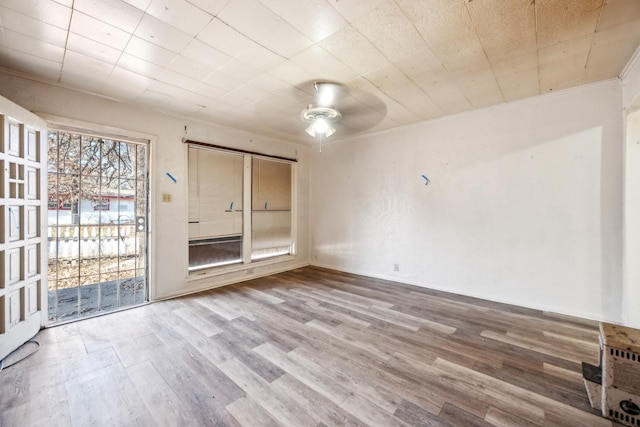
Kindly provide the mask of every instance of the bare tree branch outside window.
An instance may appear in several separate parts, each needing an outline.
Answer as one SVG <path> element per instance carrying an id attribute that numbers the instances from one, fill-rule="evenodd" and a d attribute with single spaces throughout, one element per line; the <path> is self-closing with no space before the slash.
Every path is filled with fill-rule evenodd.
<path id="1" fill-rule="evenodd" d="M 114 140 L 59 131 L 49 131 L 49 155 L 48 170 L 50 178 L 49 183 L 49 205 L 51 209 L 57 205 L 59 209 L 72 209 L 75 224 L 82 223 L 81 200 L 91 200 L 98 206 L 108 206 L 102 198 L 133 198 L 135 193 L 136 165 L 136 149 L 134 144 L 124 143 Z"/>

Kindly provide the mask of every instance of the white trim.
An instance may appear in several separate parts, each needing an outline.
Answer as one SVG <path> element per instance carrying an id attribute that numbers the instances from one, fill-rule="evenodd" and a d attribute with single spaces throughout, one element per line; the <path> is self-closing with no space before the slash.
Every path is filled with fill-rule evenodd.
<path id="1" fill-rule="evenodd" d="M 292 264 L 287 263 L 276 268 L 272 269 L 262 269 L 262 267 L 282 263 L 282 259 L 271 263 L 264 263 L 248 265 L 242 264 L 243 268 L 238 269 L 232 272 L 228 270 L 215 275 L 219 277 L 224 274 L 237 273 L 231 277 L 225 278 L 220 281 L 212 282 L 206 279 L 212 279 L 212 276 L 190 277 L 187 283 L 192 283 L 196 280 L 201 280 L 204 284 L 188 289 L 181 289 L 180 291 L 167 294 L 156 299 L 152 302 L 160 301 L 206 291 L 233 284 L 243 282 L 261 277 L 268 276 L 305 267 L 309 265 L 307 262 L 296 262 Z M 260 270 L 256 273 L 249 273 L 253 269 Z"/>
<path id="2" fill-rule="evenodd" d="M 242 261 L 224 266 L 214 267 L 201 270 L 197 270 L 190 272 L 186 278 L 186 283 L 189 283 L 201 280 L 205 280 L 222 276 L 227 274 L 231 274 L 244 271 L 248 271 L 265 266 L 290 262 L 294 262 L 297 259 L 295 255 L 283 255 L 247 263 L 243 263 Z M 253 274 L 248 272 L 247 274 Z"/>
<path id="3" fill-rule="evenodd" d="M 251 264 L 252 250 L 252 245 L 253 241 L 252 236 L 252 190 L 253 192 L 252 185 L 253 185 L 252 176 L 253 172 L 252 167 L 252 162 L 253 156 L 245 154 L 243 158 L 243 178 L 242 189 L 243 211 L 242 215 L 243 223 L 243 237 L 242 244 L 243 268 Z"/>
<path id="4" fill-rule="evenodd" d="M 637 110 L 640 106 L 640 45 L 638 47 L 631 58 L 627 63 L 620 74 L 623 84 L 623 108 L 625 108 L 629 111 Z M 630 90 L 635 90 L 635 93 L 630 92 Z"/>
<path id="5" fill-rule="evenodd" d="M 620 79 L 625 80 L 628 76 L 632 69 L 636 64 L 640 63 L 640 44 L 622 70 L 620 74 Z"/>

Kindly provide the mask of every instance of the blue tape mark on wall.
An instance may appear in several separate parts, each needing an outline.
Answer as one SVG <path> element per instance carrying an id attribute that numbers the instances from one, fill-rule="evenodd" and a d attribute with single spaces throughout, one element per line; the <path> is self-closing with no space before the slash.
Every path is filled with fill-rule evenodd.
<path id="1" fill-rule="evenodd" d="M 168 171 L 166 174 L 174 183 L 177 183 L 176 177 L 175 179 Z"/>
<path id="2" fill-rule="evenodd" d="M 427 176 L 425 176 L 424 174 L 420 176 L 423 176 L 421 177 L 425 179 L 425 186 L 429 185 L 430 181 Z"/>

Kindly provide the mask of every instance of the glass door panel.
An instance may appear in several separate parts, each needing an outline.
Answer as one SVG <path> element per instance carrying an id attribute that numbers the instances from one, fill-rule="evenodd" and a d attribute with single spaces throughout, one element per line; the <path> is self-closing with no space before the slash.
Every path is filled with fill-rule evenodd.
<path id="1" fill-rule="evenodd" d="M 143 303 L 148 300 L 146 253 L 147 247 L 147 205 L 148 175 L 147 162 L 148 144 L 123 141 L 63 131 L 49 131 L 49 257 L 49 318 L 53 323 L 97 314 Z"/>

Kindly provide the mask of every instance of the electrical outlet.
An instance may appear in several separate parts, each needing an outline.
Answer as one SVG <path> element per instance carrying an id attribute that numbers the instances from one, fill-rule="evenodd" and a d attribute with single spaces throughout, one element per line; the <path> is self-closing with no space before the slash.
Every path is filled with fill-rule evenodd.
<path id="1" fill-rule="evenodd" d="M 254 269 L 251 268 L 246 270 L 246 274 L 249 275 L 254 273 Z"/>
<path id="2" fill-rule="evenodd" d="M 170 203 L 172 199 L 171 194 L 165 193 L 163 194 L 162 195 L 162 201 L 168 203 Z"/>
<path id="3" fill-rule="evenodd" d="M 394 272 L 399 272 L 399 264 L 395 263 L 394 266 Z"/>

